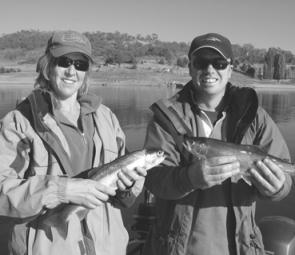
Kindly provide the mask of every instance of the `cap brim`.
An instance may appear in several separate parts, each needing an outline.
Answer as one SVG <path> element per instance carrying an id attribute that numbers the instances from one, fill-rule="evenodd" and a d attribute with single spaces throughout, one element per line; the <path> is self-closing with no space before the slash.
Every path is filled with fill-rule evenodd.
<path id="1" fill-rule="evenodd" d="M 68 47 L 57 47 L 49 50 L 51 51 L 52 56 L 56 58 L 70 53 L 80 53 L 86 56 L 90 61 L 94 62 L 92 58 L 88 52 L 80 48 L 76 47 L 70 47 L 66 46 Z"/>
<path id="2" fill-rule="evenodd" d="M 230 61 L 231 59 L 226 57 L 219 49 L 215 47 L 210 45 L 205 45 L 207 46 L 202 46 L 197 48 L 193 51 L 191 52 L 190 56 L 191 56 L 197 52 L 198 51 L 205 48 L 209 48 L 213 49 L 219 53 L 225 60 Z"/>

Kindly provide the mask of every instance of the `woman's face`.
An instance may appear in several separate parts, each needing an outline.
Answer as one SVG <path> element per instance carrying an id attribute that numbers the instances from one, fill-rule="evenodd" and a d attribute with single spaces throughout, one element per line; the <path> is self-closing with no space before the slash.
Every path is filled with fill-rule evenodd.
<path id="1" fill-rule="evenodd" d="M 89 59 L 80 53 L 70 53 L 60 57 L 55 60 L 55 64 L 52 69 L 50 73 L 50 79 L 53 91 L 56 97 L 60 99 L 66 99 L 72 97 L 77 97 L 77 93 L 79 89 L 83 86 L 84 81 L 89 68 Z"/>

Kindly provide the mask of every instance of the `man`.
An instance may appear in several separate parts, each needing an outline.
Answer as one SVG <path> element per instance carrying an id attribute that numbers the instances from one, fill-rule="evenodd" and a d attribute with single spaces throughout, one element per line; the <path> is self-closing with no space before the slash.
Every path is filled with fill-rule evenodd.
<path id="1" fill-rule="evenodd" d="M 217 157 L 200 160 L 195 159 L 187 152 L 182 143 L 184 135 L 209 137 L 241 144 L 253 144 L 259 146 L 268 153 L 281 158 L 290 159 L 289 153 L 285 142 L 278 128 L 270 117 L 258 104 L 257 96 L 254 90 L 246 87 L 240 88 L 232 85 L 229 81 L 232 73 L 233 53 L 230 41 L 224 36 L 214 33 L 197 36 L 192 42 L 188 53 L 189 61 L 189 70 L 191 79 L 182 90 L 170 99 L 160 100 L 151 107 L 154 113 L 154 117 L 148 127 L 145 146 L 149 148 L 160 148 L 165 151 L 168 156 L 162 165 L 151 170 L 148 174 L 146 181 L 146 186 L 155 196 L 157 221 L 150 234 L 144 249 L 144 254 L 149 255 L 181 254 L 190 255 L 201 255 L 264 254 L 264 249 L 261 234 L 255 222 L 255 209 L 256 199 L 260 197 L 264 199 L 279 200 L 283 198 L 290 192 L 291 180 L 276 164 L 267 159 L 258 162 L 250 169 L 252 186 L 241 179 L 237 181 L 232 177 L 240 171 L 240 165 L 235 156 Z"/>

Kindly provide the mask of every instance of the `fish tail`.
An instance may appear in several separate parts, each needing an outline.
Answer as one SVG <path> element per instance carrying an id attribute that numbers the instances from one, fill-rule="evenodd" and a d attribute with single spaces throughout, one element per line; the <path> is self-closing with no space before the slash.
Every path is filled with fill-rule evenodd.
<path id="1" fill-rule="evenodd" d="M 192 151 L 191 143 L 187 140 L 186 140 L 182 143 L 185 149 L 190 152 Z"/>
<path id="2" fill-rule="evenodd" d="M 63 239 L 67 239 L 66 238 L 68 234 L 69 223 L 69 219 L 70 215 L 75 214 L 76 214 L 80 221 L 85 218 L 88 212 L 89 211 L 85 208 L 78 206 L 76 206 L 72 205 L 65 208 L 63 210 L 53 214 L 47 216 L 43 221 L 44 224 L 50 227 L 54 227 Z"/>
<path id="3" fill-rule="evenodd" d="M 48 227 L 56 229 L 60 236 L 65 240 L 68 234 L 68 230 L 69 226 L 68 221 L 64 220 L 65 219 L 61 216 L 63 215 L 53 214 L 55 215 L 52 215 L 43 220 L 43 222 L 42 223 L 48 226 Z"/>
<path id="4" fill-rule="evenodd" d="M 295 176 L 295 165 L 291 165 L 293 166 L 291 168 L 287 168 L 287 170 L 285 167 L 284 172 L 286 172 L 288 174 L 292 176 Z"/>
<path id="5" fill-rule="evenodd" d="M 60 220 L 59 225 L 55 226 L 54 227 L 62 238 L 65 240 L 66 239 L 68 235 L 69 223 L 66 221 L 61 221 Z"/>

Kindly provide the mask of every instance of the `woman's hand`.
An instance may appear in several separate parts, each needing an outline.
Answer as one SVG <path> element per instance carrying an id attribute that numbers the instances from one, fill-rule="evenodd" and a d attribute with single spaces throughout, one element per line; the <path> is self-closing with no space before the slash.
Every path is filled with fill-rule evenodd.
<path id="1" fill-rule="evenodd" d="M 143 167 L 138 167 L 131 170 L 126 168 L 127 169 L 121 169 L 123 170 L 118 173 L 118 178 L 119 178 L 117 182 L 118 188 L 119 190 L 123 191 L 127 189 L 131 189 L 132 187 L 132 192 L 136 195 L 137 195 L 142 191 L 145 179 L 146 173 L 147 175 L 147 170 Z"/>
<path id="2" fill-rule="evenodd" d="M 108 200 L 110 196 L 114 196 L 116 193 L 116 188 L 112 187 L 108 187 L 97 182 L 92 180 L 86 179 L 70 178 L 68 179 L 65 194 L 67 200 L 72 203 L 83 206 L 87 208 L 92 209 L 102 204 Z"/>

